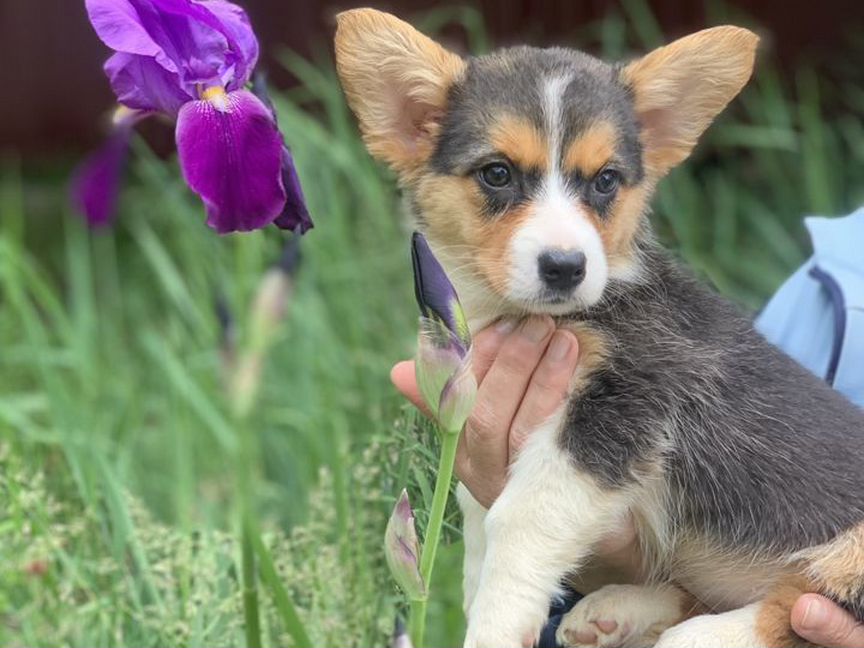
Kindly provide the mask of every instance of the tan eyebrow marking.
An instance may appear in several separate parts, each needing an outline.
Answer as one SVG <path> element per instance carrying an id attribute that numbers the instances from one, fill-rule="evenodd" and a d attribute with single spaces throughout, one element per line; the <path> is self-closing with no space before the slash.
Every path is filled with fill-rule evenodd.
<path id="1" fill-rule="evenodd" d="M 528 120 L 511 116 L 504 116 L 496 121 L 490 129 L 490 142 L 499 152 L 506 156 L 516 165 L 523 168 L 544 170 L 548 168 L 548 146 L 542 133 Z"/>
<path id="2" fill-rule="evenodd" d="M 614 155 L 618 137 L 617 131 L 610 121 L 603 120 L 594 123 L 579 133 L 568 147 L 564 156 L 564 169 L 568 172 L 579 172 L 586 177 L 590 177 L 597 173 Z"/>

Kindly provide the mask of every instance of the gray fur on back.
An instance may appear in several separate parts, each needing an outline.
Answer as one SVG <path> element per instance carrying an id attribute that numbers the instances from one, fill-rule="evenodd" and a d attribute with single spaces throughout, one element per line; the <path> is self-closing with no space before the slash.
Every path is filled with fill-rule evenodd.
<path id="1" fill-rule="evenodd" d="M 606 299 L 592 311 L 572 316 L 591 324 L 611 338 L 608 366 L 600 370 L 571 404 L 561 443 L 580 469 L 588 471 L 610 488 L 638 481 L 656 457 L 665 464 L 672 500 L 673 525 L 711 536 L 724 544 L 785 553 L 824 542 L 864 519 L 864 412 L 764 340 L 737 308 L 690 277 L 667 254 L 650 243 L 643 243 L 644 283 L 610 286 Z"/>

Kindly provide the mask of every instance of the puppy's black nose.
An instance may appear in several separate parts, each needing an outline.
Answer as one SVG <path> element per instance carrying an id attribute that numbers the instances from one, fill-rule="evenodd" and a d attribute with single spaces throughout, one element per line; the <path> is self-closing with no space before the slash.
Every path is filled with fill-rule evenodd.
<path id="1" fill-rule="evenodd" d="M 538 258 L 539 272 L 540 278 L 548 288 L 562 291 L 571 290 L 580 284 L 585 277 L 586 269 L 586 257 L 582 251 L 554 249 L 543 252 Z"/>

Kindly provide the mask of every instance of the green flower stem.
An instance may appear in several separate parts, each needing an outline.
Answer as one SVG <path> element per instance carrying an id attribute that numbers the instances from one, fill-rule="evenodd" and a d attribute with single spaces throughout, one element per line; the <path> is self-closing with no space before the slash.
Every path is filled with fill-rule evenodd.
<path id="1" fill-rule="evenodd" d="M 428 594 L 425 598 L 411 601 L 411 612 L 409 622 L 410 632 L 413 644 L 418 648 L 422 648 L 425 631 L 428 597 L 438 547 L 440 540 L 444 516 L 454 469 L 456 453 L 460 432 L 442 431 L 442 447 L 432 504 L 420 561 L 420 572 Z"/>
<path id="2" fill-rule="evenodd" d="M 235 421 L 237 433 L 239 437 L 239 455 L 237 459 L 238 510 L 241 539 L 241 559 L 242 595 L 246 643 L 249 648 L 260 648 L 262 644 L 255 551 L 253 534 L 256 533 L 257 523 L 253 498 L 254 463 L 253 439 L 247 423 L 247 417 L 235 409 Z"/>
<path id="3" fill-rule="evenodd" d="M 259 450 L 255 433 L 250 424 L 259 395 L 263 370 L 268 348 L 274 343 L 278 330 L 284 319 L 286 305 L 292 286 L 290 277 L 279 270 L 270 270 L 261 280 L 248 324 L 249 333 L 242 355 L 228 367 L 231 409 L 238 439 L 236 467 L 237 501 L 241 537 L 242 589 L 246 643 L 251 648 L 260 648 L 262 644 L 261 619 L 258 582 L 259 574 L 265 590 L 270 592 L 287 631 L 298 648 L 305 648 L 313 644 L 285 587 L 280 581 L 271 556 L 262 539 L 255 499 L 255 490 Z"/>
<path id="4" fill-rule="evenodd" d="M 422 648 L 418 642 L 423 640 L 425 632 L 425 623 L 427 612 L 428 597 L 420 599 L 412 599 L 410 602 L 409 631 L 412 643 L 415 648 Z"/>
<path id="5" fill-rule="evenodd" d="M 255 556 L 251 529 L 248 521 L 244 516 L 242 534 L 242 562 L 243 600 L 246 643 L 249 648 L 260 648 L 262 644 L 261 639 L 260 616 L 258 600 L 257 580 L 255 566 Z"/>

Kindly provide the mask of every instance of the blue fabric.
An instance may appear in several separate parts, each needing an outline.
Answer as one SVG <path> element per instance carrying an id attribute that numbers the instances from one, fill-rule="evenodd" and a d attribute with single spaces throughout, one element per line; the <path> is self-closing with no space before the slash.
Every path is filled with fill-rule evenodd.
<path id="1" fill-rule="evenodd" d="M 813 256 L 783 284 L 758 317 L 754 325 L 765 337 L 816 375 L 826 380 L 855 403 L 864 407 L 864 206 L 851 215 L 841 218 L 807 217 L 805 222 L 810 234 L 814 251 Z M 563 617 L 583 596 L 569 589 L 563 597 L 552 603 L 548 622 L 537 643 L 537 648 L 559 648 L 554 637 Z"/>
<path id="2" fill-rule="evenodd" d="M 562 596 L 554 600 L 550 608 L 549 618 L 546 625 L 542 631 L 535 648 L 558 648 L 555 635 L 563 617 L 583 596 L 580 594 L 568 588 Z"/>
<path id="3" fill-rule="evenodd" d="M 810 217 L 804 220 L 811 237 L 814 251 L 813 256 L 781 286 L 757 319 L 756 327 L 764 336 L 813 373 L 824 379 L 855 403 L 864 407 L 864 207 L 843 218 Z"/>

